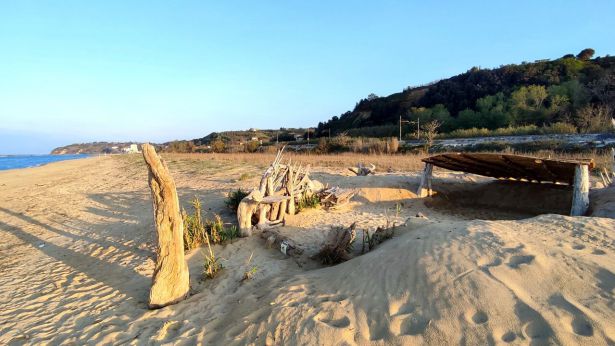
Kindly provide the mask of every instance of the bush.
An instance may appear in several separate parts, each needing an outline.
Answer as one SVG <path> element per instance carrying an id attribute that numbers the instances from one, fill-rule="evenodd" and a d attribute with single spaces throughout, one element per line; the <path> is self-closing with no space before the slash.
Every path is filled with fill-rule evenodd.
<path id="1" fill-rule="evenodd" d="M 297 207 L 297 211 L 300 211 L 304 209 L 313 208 L 320 206 L 320 200 L 318 196 L 314 194 L 308 195 L 309 194 L 304 194 L 302 198 L 298 200 Z"/>
<path id="2" fill-rule="evenodd" d="M 225 205 L 230 209 L 234 211 L 237 211 L 237 209 L 242 199 L 246 197 L 249 193 L 240 188 L 236 190 L 229 192 L 225 201 Z"/>
<path id="3" fill-rule="evenodd" d="M 187 214 L 185 210 L 182 210 L 182 214 L 184 225 L 184 231 L 183 235 L 184 241 L 184 250 L 190 250 L 197 247 L 205 242 L 206 232 L 205 226 L 201 217 L 201 205 L 199 200 L 196 196 L 192 201 L 192 205 L 194 209 L 194 213 L 191 215 Z"/>
<path id="4" fill-rule="evenodd" d="M 203 275 L 207 278 L 211 279 L 215 277 L 219 271 L 223 268 L 219 258 L 215 256 L 214 252 L 209 241 L 209 239 L 206 235 L 206 242 L 208 246 L 209 253 L 204 255 L 204 260 Z"/>

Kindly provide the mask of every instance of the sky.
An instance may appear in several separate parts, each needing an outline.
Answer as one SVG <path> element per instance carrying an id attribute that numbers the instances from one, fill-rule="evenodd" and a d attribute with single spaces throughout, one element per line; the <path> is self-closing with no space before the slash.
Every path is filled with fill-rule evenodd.
<path id="1" fill-rule="evenodd" d="M 383 96 L 414 86 L 462 73 L 474 66 L 486 68 L 512 63 L 558 57 L 590 47 L 600 56 L 615 54 L 615 1 L 367 1 L 114 1 L 21 0 L 0 2 L 0 154 L 44 154 L 61 145 L 95 141 L 147 141 L 160 143 L 171 140 L 200 138 L 211 132 L 255 128 L 309 127 L 352 109 L 357 101 L 371 93 Z"/>

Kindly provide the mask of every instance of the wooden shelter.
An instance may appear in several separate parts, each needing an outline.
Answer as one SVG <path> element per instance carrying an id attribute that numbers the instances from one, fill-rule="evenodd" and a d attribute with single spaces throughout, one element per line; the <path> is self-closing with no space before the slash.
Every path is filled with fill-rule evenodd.
<path id="1" fill-rule="evenodd" d="M 433 166 L 500 179 L 506 179 L 520 181 L 541 183 L 545 182 L 552 183 L 563 183 L 573 186 L 573 197 L 571 215 L 584 215 L 589 205 L 589 171 L 595 166 L 592 159 L 570 160 L 545 159 L 527 156 L 508 154 L 482 153 L 447 153 L 432 156 L 424 159 L 425 167 L 417 194 L 422 197 L 431 196 L 431 178 Z"/>

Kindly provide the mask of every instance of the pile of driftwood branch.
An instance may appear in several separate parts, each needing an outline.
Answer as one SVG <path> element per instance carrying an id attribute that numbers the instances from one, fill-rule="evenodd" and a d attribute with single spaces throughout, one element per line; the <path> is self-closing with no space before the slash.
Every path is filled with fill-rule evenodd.
<path id="1" fill-rule="evenodd" d="M 366 166 L 362 163 L 358 163 L 357 167 L 349 167 L 348 169 L 352 172 L 356 174 L 358 176 L 366 176 L 370 174 L 375 174 L 376 169 L 375 165 L 370 163 L 369 167 Z"/>
<path id="2" fill-rule="evenodd" d="M 260 229 L 264 229 L 284 222 L 286 215 L 294 215 L 296 211 L 296 203 L 306 196 L 310 196 L 319 192 L 324 188 L 323 184 L 315 180 L 311 180 L 309 176 L 310 166 L 293 165 L 290 161 L 286 164 L 282 164 L 282 155 L 284 147 L 277 154 L 274 160 L 262 176 L 259 187 L 255 189 L 240 202 L 237 212 L 238 221 L 242 236 L 251 236 L 252 225 L 256 225 Z"/>
<path id="3" fill-rule="evenodd" d="M 345 189 L 337 187 L 322 189 L 318 194 L 320 201 L 321 205 L 326 209 L 334 209 L 343 204 L 347 203 L 358 191 L 357 189 Z"/>
<path id="4" fill-rule="evenodd" d="M 322 264 L 330 265 L 340 263 L 349 260 L 352 256 L 352 245 L 356 236 L 356 223 L 354 223 L 347 229 L 340 227 L 334 228 L 330 231 L 324 244 L 320 251 L 315 255 L 315 259 L 320 260 Z"/>

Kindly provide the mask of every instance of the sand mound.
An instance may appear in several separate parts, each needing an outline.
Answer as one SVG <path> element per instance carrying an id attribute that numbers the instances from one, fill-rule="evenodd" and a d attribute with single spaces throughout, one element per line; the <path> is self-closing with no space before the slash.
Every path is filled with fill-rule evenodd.
<path id="1" fill-rule="evenodd" d="M 26 170 L 0 173 L 0 308 L 0 344 L 224 344 L 239 345 L 322 344 L 502 344 L 613 344 L 615 337 L 615 219 L 548 215 L 517 221 L 467 221 L 474 216 L 492 219 L 499 215 L 518 219 L 528 214 L 508 212 L 505 199 L 529 209 L 528 202 L 545 211 L 565 200 L 563 190 L 537 195 L 534 185 L 514 190 L 463 174 L 439 174 L 433 185 L 445 207 L 427 208 L 423 199 L 413 198 L 418 180 L 417 174 L 349 177 L 323 172 L 313 174 L 325 183 L 363 190 L 347 210 L 305 210 L 278 230 L 297 241 L 308 256 L 316 252 L 330 226 L 357 224 L 358 229 L 373 229 L 388 221 L 409 221 L 393 237 L 369 253 L 334 267 L 323 268 L 308 258 L 288 258 L 256 236 L 214 246 L 225 267 L 215 279 L 202 281 L 203 249 L 190 252 L 191 296 L 185 301 L 153 312 L 146 309 L 154 258 L 152 213 L 145 167 L 139 156 L 124 155 L 63 162 Z M 228 222 L 236 217 L 224 209 L 224 196 L 229 190 L 257 185 L 261 170 L 246 164 L 179 160 L 168 160 L 185 208 L 195 195 L 202 199 L 208 216 L 218 211 Z M 595 214 L 612 200 L 605 189 L 593 202 Z M 254 265 L 257 269 L 252 280 L 242 281 L 243 273 Z M 255 176 L 247 180 L 237 179 L 251 169 Z M 475 203 L 490 202 L 479 215 Z M 420 211 L 429 219 L 413 217 Z"/>
<path id="2" fill-rule="evenodd" d="M 590 215 L 597 217 L 604 217 L 615 218 L 615 185 L 610 187 L 601 189 L 591 190 L 590 199 Z"/>
<path id="3" fill-rule="evenodd" d="M 547 344 L 582 344 L 605 345 L 615 340 L 615 312 L 613 304 L 615 281 L 614 237 L 615 221 L 548 215 L 522 221 L 431 223 L 416 221 L 405 228 L 400 236 L 383 244 L 373 252 L 337 266 L 293 276 L 281 287 L 266 287 L 261 291 L 266 294 L 261 304 L 253 305 L 249 316 L 262 316 L 261 320 L 249 318 L 247 323 L 230 333 L 218 332 L 228 325 L 245 319 L 240 308 L 233 309 L 213 325 L 212 333 L 206 339 L 219 341 L 228 338 L 236 345 L 265 340 L 272 344 L 421 344 L 488 344 L 513 342 Z"/>
<path id="4" fill-rule="evenodd" d="M 395 202 L 402 201 L 408 199 L 416 198 L 418 196 L 414 193 L 406 189 L 394 188 L 361 188 L 353 200 L 366 201 L 371 203 L 386 202 Z"/>

